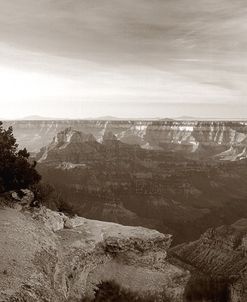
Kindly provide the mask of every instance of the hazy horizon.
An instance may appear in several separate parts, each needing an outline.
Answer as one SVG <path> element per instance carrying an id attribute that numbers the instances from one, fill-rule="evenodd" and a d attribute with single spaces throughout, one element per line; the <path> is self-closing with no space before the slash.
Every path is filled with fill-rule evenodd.
<path id="1" fill-rule="evenodd" d="M 17 119 L 31 115 L 37 115 L 58 118 L 86 118 L 102 116 L 116 116 L 122 118 L 173 118 L 184 115 L 193 116 L 200 118 L 238 118 L 242 119 L 247 118 L 247 28 L 246 24 L 247 8 L 245 1 L 220 0 L 216 2 L 212 0 L 139 0 L 135 1 L 101 0 L 90 2 L 83 0 L 63 0 L 59 1 L 45 0 L 38 1 L 30 0 L 16 0 L 8 1 L 0 0 L 0 98 L 2 119 Z"/>

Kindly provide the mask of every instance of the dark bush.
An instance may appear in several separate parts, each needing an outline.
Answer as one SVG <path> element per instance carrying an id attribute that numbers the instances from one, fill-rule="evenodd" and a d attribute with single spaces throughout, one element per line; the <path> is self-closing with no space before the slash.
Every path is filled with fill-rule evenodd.
<path id="1" fill-rule="evenodd" d="M 201 302 L 205 301 L 216 302 L 225 302 L 229 301 L 228 283 L 226 279 L 222 277 L 216 277 L 212 278 L 212 277 L 194 273 L 196 274 L 192 275 L 186 287 L 185 292 L 185 297 L 184 301 L 189 302 L 196 302 L 194 301 Z"/>
<path id="2" fill-rule="evenodd" d="M 97 289 L 95 291 L 95 298 L 90 302 L 159 302 L 166 302 L 170 301 L 167 298 L 163 297 L 155 297 L 151 295 L 140 296 L 138 293 L 128 291 L 128 290 L 123 288 L 115 282 L 113 281 L 105 281 L 97 285 Z M 82 302 L 89 302 L 90 300 L 89 298 L 85 298 Z"/>
<path id="3" fill-rule="evenodd" d="M 35 169 L 36 162 L 32 163 L 28 161 L 29 155 L 26 149 L 18 150 L 18 144 L 16 144 L 16 140 L 13 135 L 13 130 L 11 126 L 7 130 L 3 128 L 1 121 L 0 123 L 0 193 L 2 193 L 11 190 L 15 190 L 23 188 L 28 188 L 32 185 L 40 181 L 41 177 Z"/>
<path id="4" fill-rule="evenodd" d="M 59 193 L 58 193 L 54 186 L 44 182 L 39 182 L 31 187 L 32 190 L 35 196 L 35 200 L 37 200 L 40 204 L 44 205 L 50 209 L 56 211 L 63 212 L 69 215 L 73 215 L 73 210 L 71 206 L 65 203 L 61 195 L 63 194 Z"/>

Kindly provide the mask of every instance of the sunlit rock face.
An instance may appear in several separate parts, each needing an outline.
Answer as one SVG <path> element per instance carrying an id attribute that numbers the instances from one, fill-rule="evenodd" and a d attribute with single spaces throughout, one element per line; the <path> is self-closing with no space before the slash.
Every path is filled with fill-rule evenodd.
<path id="1" fill-rule="evenodd" d="M 86 134 L 90 134 L 94 136 L 97 141 L 102 142 L 104 138 L 110 133 L 122 142 L 130 144 L 139 144 L 142 148 L 153 149 L 159 149 L 180 151 L 191 154 L 194 156 L 209 157 L 220 155 L 217 159 L 224 160 L 238 160 L 246 158 L 247 136 L 247 122 L 235 122 L 215 121 L 211 122 L 195 121 L 103 121 L 69 120 L 49 121 L 22 121 L 4 122 L 5 127 L 12 125 L 14 129 L 14 134 L 21 146 L 26 146 L 30 152 L 37 152 L 43 147 L 49 144 L 57 134 L 67 128 L 71 128 L 84 133 L 84 139 Z M 67 139 L 64 132 L 64 137 L 60 139 Z M 74 139 L 79 139 L 76 134 Z M 67 135 L 68 140 L 70 134 Z"/>
<path id="2" fill-rule="evenodd" d="M 166 257 L 166 252 L 171 243 L 171 235 L 162 234 L 157 231 L 138 227 L 132 227 L 86 219 L 81 217 L 70 218 L 65 215 L 54 212 L 43 207 L 33 210 L 18 211 L 5 205 L 0 208 L 0 240 L 5 243 L 0 245 L 0 254 L 1 258 L 0 267 L 1 274 L 0 283 L 0 300 L 5 302 L 16 301 L 20 302 L 47 301 L 61 302 L 66 301 L 81 301 L 84 296 L 93 296 L 93 287 L 102 280 L 114 279 L 122 286 L 131 290 L 137 290 L 144 294 L 148 291 L 155 295 L 163 292 L 174 301 L 182 301 L 183 292 L 189 277 L 188 272 L 167 262 Z M 134 282 L 129 282 L 135 273 Z M 108 274 L 116 271 L 116 275 Z M 158 281 L 157 285 L 153 280 Z"/>
<path id="3" fill-rule="evenodd" d="M 92 134 L 86 134 L 82 132 L 73 129 L 69 127 L 62 131 L 56 134 L 51 143 L 47 146 L 42 148 L 37 156 L 37 159 L 42 162 L 43 160 L 55 162 L 70 162 L 76 164 L 80 163 L 91 155 L 93 159 L 97 152 L 97 145 L 99 145 L 96 140 Z"/>
<path id="4" fill-rule="evenodd" d="M 91 134 L 85 134 L 82 132 L 75 130 L 70 127 L 68 128 L 64 129 L 66 130 L 60 132 L 54 137 L 53 142 L 59 146 L 59 148 L 64 148 L 69 143 L 82 143 L 86 141 L 95 141 L 95 139 L 93 135 Z"/>
<path id="5" fill-rule="evenodd" d="M 36 156 L 39 162 L 49 162 L 54 163 L 58 162 L 69 163 L 78 165 L 89 161 L 96 163 L 96 162 L 101 160 L 103 162 L 107 157 L 112 161 L 114 155 L 122 156 L 116 152 L 121 149 L 123 157 L 128 157 L 129 153 L 128 151 L 133 149 L 132 145 L 127 144 L 123 143 L 110 131 L 104 133 L 102 140 L 96 141 L 95 137 L 91 134 L 87 134 L 69 127 L 62 131 L 56 134 L 50 144 L 45 147 L 41 148 L 39 153 Z M 135 145 L 138 149 L 142 148 L 138 145 Z"/>
<path id="6" fill-rule="evenodd" d="M 228 150 L 228 147 L 233 146 L 245 147 L 247 143 L 247 129 L 245 123 L 225 122 L 185 122 L 181 121 L 177 122 L 155 122 L 147 128 L 145 139 L 150 143 L 148 144 L 162 146 L 170 149 L 182 151 L 189 153 L 197 153 L 205 157 L 209 157 Z M 223 155 L 221 159 L 224 159 Z M 229 158 L 230 161 L 233 158 Z"/>

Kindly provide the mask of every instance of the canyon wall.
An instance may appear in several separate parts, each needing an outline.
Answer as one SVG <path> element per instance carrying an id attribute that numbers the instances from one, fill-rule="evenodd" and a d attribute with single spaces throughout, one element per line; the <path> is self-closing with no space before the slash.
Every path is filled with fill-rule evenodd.
<path id="1" fill-rule="evenodd" d="M 105 121 L 83 120 L 62 120 L 54 121 L 47 120 L 43 121 L 10 121 L 4 122 L 5 127 L 12 126 L 14 130 L 14 134 L 21 147 L 25 146 L 31 152 L 38 152 L 40 148 L 49 144 L 57 133 L 69 127 L 83 132 L 92 134 L 98 141 L 102 141 L 103 137 L 106 132 L 111 132 L 121 141 L 130 144 L 137 144 L 148 149 L 166 149 L 197 154 L 208 157 L 209 156 L 219 155 L 219 159 L 225 159 L 232 160 L 246 158 L 247 136 L 247 122 L 204 121 Z"/>
<path id="2" fill-rule="evenodd" d="M 199 273 L 203 273 L 207 276 L 211 276 L 214 280 L 223 280 L 227 284 L 229 292 L 228 301 L 235 302 L 243 302 L 247 301 L 247 247 L 246 243 L 247 233 L 247 219 L 242 219 L 229 226 L 223 226 L 216 228 L 212 228 L 205 232 L 197 241 L 177 246 L 171 249 L 170 253 L 176 258 L 180 260 L 185 264 L 192 266 Z"/>
<path id="3" fill-rule="evenodd" d="M 173 234 L 175 243 L 194 240 L 209 227 L 233 222 L 240 218 L 245 217 L 246 207 L 247 161 L 243 160 L 239 161 L 198 160 L 190 158 L 190 153 L 158 148 L 146 149 L 137 144 L 127 144 L 117 139 L 117 135 L 110 131 L 105 133 L 99 142 L 93 135 L 79 131 L 69 127 L 57 134 L 49 144 L 36 154 L 37 168 L 42 176 L 43 180 L 55 186 L 65 203 L 73 208 L 73 212 L 85 217 L 99 220 L 110 221 L 128 225 L 139 225 L 157 229 L 162 232 L 169 232 Z"/>

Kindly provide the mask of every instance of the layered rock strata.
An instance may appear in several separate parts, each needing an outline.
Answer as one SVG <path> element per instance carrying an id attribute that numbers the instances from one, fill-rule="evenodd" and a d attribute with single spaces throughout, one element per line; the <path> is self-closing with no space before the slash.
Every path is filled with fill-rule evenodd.
<path id="1" fill-rule="evenodd" d="M 247 121 L 240 122 L 228 121 L 130 121 L 74 120 L 46 121 L 9 121 L 4 123 L 4 127 L 13 126 L 14 134 L 21 146 L 26 146 L 30 152 L 39 152 L 40 148 L 49 144 L 53 137 L 65 129 L 71 127 L 76 130 L 89 135 L 93 135 L 97 141 L 101 142 L 109 131 L 119 140 L 125 143 L 132 144 L 137 144 L 143 148 L 180 151 L 190 154 L 194 156 L 199 155 L 206 158 L 217 155 L 219 160 L 240 160 L 246 158 L 247 136 Z"/>
<path id="2" fill-rule="evenodd" d="M 171 249 L 171 254 L 176 258 L 193 267 L 197 270 L 215 278 L 224 278 L 228 283 L 230 294 L 229 301 L 234 302 L 243 302 L 247 301 L 247 223 L 247 219 L 242 219 L 229 226 L 224 226 L 214 229 L 210 229 L 201 236 L 199 240 L 186 244 L 180 245 Z"/>
<path id="3" fill-rule="evenodd" d="M 51 211 L 43 207 L 34 210 L 26 209 L 19 211 L 2 204 L 0 211 L 0 238 L 1 242 L 0 249 L 0 301 L 8 302 L 13 301 L 19 302 L 50 301 L 58 302 L 67 301 L 80 301 L 83 297 L 93 295 L 93 289 L 101 280 L 112 279 L 130 290 L 139 290 L 143 295 L 147 292 L 157 295 L 163 292 L 174 301 L 182 301 L 183 292 L 190 273 L 166 262 L 166 252 L 171 243 L 171 236 L 140 227 L 129 227 L 116 224 L 90 220 L 79 217 L 70 218 L 63 214 Z M 109 275 L 109 271 L 116 272 Z"/>

